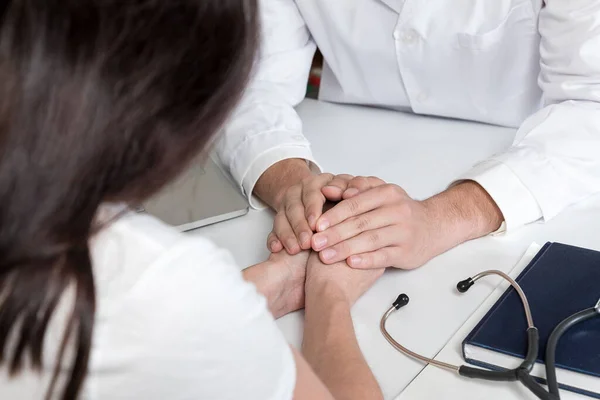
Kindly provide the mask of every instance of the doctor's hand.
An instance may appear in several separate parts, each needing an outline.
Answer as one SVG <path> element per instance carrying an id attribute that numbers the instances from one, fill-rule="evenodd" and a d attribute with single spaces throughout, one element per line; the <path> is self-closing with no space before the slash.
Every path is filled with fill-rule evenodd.
<path id="1" fill-rule="evenodd" d="M 316 228 L 316 222 L 322 214 L 324 205 L 328 201 L 340 201 L 349 181 L 352 177 L 348 175 L 335 176 L 326 174 L 310 175 L 299 182 L 287 188 L 275 208 L 276 212 L 273 229 L 267 239 L 267 246 L 270 251 L 276 253 L 283 250 L 292 255 L 311 248 L 311 239 Z"/>
<path id="2" fill-rule="evenodd" d="M 414 200 L 399 186 L 385 183 L 377 178 L 356 178 L 348 184 L 350 188 L 343 195 L 344 200 L 321 216 L 317 223 L 318 233 L 312 237 L 312 246 L 325 264 L 332 264 L 345 260 L 351 268 L 366 269 L 388 267 L 411 269 L 419 267 L 438 255 L 465 241 L 485 235 L 498 229 L 503 219 L 500 210 L 484 189 L 474 182 L 469 181 L 455 186 L 440 194 L 423 201 Z"/>

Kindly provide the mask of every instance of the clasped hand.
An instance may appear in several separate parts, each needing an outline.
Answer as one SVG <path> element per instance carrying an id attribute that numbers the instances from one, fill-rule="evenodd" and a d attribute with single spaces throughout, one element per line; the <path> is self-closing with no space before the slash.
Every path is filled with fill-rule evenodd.
<path id="1" fill-rule="evenodd" d="M 440 252 L 436 247 L 436 233 L 435 220 L 430 209 L 425 203 L 413 199 L 400 187 L 374 177 L 354 177 L 347 175 L 320 174 L 306 179 L 301 183 L 288 189 L 277 211 L 273 229 L 268 239 L 268 248 L 275 253 L 285 250 L 292 255 L 308 249 L 316 251 L 324 264 L 330 265 L 345 261 L 348 266 L 357 269 L 377 269 L 389 267 L 412 269 L 421 266 Z M 331 209 L 323 213 L 323 207 L 326 201 L 340 202 Z"/>
<path id="2" fill-rule="evenodd" d="M 305 296 L 314 296 L 319 299 L 334 298 L 345 303 L 350 307 L 382 276 L 384 269 L 361 270 L 348 267 L 345 263 L 324 264 L 319 258 L 317 253 L 309 250 L 305 250 L 295 255 L 290 255 L 284 251 L 271 254 L 268 261 L 252 272 L 252 268 L 245 271 L 247 280 L 252 281 L 269 301 L 269 307 L 274 316 L 278 318 L 296 310 L 303 308 L 305 303 Z"/>

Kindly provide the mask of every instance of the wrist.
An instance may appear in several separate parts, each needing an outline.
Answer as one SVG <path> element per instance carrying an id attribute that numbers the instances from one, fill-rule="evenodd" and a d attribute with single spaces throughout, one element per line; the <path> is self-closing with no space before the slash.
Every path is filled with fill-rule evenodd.
<path id="1" fill-rule="evenodd" d="M 333 280 L 324 278 L 320 279 L 311 278 L 307 280 L 305 290 L 307 303 L 314 300 L 317 301 L 320 307 L 351 307 L 351 302 L 345 289 L 337 282 Z"/>
<path id="2" fill-rule="evenodd" d="M 302 159 L 285 159 L 275 164 L 266 170 L 261 176 L 257 182 L 254 189 L 254 193 L 272 208 L 277 210 L 280 206 L 288 188 L 299 183 L 304 179 L 312 175 L 311 171 L 306 160 Z"/>
<path id="3" fill-rule="evenodd" d="M 473 181 L 466 181 L 422 202 L 430 215 L 429 220 L 438 227 L 435 231 L 443 235 L 448 243 L 445 250 L 463 242 L 481 237 L 497 230 L 501 225 L 504 219 L 502 214 L 495 202 L 481 186 Z"/>

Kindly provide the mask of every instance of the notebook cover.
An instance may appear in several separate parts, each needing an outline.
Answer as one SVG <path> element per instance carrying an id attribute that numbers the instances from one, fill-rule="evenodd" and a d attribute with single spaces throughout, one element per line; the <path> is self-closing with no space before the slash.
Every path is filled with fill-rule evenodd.
<path id="1" fill-rule="evenodd" d="M 575 313 L 594 306 L 600 297 L 600 252 L 557 243 L 547 243 L 517 278 L 530 303 L 534 325 L 538 328 L 540 336 L 540 349 L 537 362 L 544 362 L 547 341 L 552 331 L 562 320 Z M 481 347 L 520 358 L 524 358 L 527 350 L 527 324 L 522 304 L 518 295 L 514 289 L 509 288 L 494 305 L 463 342 L 463 350 L 465 344 Z M 556 367 L 593 376 L 600 377 L 600 318 L 595 318 L 579 324 L 564 334 L 557 347 L 556 360 Z"/>

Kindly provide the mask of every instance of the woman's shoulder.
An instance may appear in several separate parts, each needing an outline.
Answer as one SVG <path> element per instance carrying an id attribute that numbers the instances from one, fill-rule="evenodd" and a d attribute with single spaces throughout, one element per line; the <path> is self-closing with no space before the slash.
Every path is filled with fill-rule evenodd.
<path id="1" fill-rule="evenodd" d="M 122 212 L 118 216 L 105 223 L 103 227 L 90 242 L 90 248 L 98 297 L 106 300 L 104 305 L 120 303 L 124 298 L 131 297 L 141 287 L 149 285 L 164 285 L 174 284 L 182 287 L 192 280 L 202 287 L 214 288 L 230 285 L 244 286 L 244 282 L 232 256 L 227 250 L 220 248 L 210 240 L 198 235 L 185 234 L 155 218 L 144 213 Z"/>

